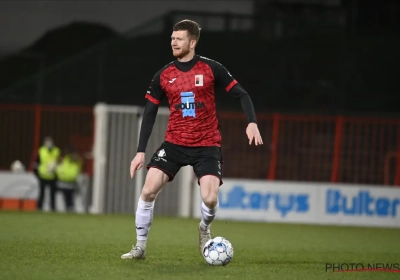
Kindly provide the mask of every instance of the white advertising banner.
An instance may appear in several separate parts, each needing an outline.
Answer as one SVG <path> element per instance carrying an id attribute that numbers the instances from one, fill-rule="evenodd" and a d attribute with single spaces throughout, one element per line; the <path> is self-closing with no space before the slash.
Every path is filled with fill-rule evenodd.
<path id="1" fill-rule="evenodd" d="M 400 227 L 400 188 L 396 187 L 389 188 L 385 187 L 364 187 L 348 185 L 323 185 L 319 189 L 322 199 L 319 203 L 320 215 L 318 222 L 326 224 L 354 225 L 369 226 L 396 227 Z"/>
<path id="2" fill-rule="evenodd" d="M 400 188 L 374 187 L 366 187 L 355 185 L 303 183 L 226 179 L 220 189 L 219 202 L 220 203 L 216 219 L 251 221 L 278 222 L 341 225 L 364 226 L 400 227 Z M 201 199 L 198 186 L 194 196 L 193 214 L 197 218 L 201 217 L 200 207 Z"/>
<path id="3" fill-rule="evenodd" d="M 35 176 L 31 173 L 23 173 L 21 174 L 9 172 L 0 172 L 0 197 L 6 198 L 25 199 L 36 199 L 38 196 L 38 182 Z"/>
<path id="4" fill-rule="evenodd" d="M 225 179 L 223 184 L 220 189 L 219 200 L 219 207 L 216 219 L 250 220 L 255 221 L 288 222 L 312 223 L 317 219 L 318 193 L 316 188 L 310 188 L 308 184 L 300 184 L 290 186 L 290 184 L 282 182 L 260 181 Z M 193 211 L 196 217 L 201 217 L 200 206 L 201 200 L 199 191 L 196 191 L 195 205 Z"/>
<path id="5" fill-rule="evenodd" d="M 0 171 L 0 198 L 17 199 L 31 199 L 36 200 L 38 197 L 38 193 L 39 187 L 37 178 L 31 172 L 17 173 Z M 85 212 L 84 202 L 84 198 L 82 194 L 80 194 L 75 197 L 75 206 L 76 212 L 81 213 Z M 62 193 L 58 191 L 56 194 L 56 205 L 57 211 L 61 212 L 65 212 L 65 205 Z M 50 189 L 46 187 L 44 200 L 43 205 L 43 211 L 50 211 Z"/>

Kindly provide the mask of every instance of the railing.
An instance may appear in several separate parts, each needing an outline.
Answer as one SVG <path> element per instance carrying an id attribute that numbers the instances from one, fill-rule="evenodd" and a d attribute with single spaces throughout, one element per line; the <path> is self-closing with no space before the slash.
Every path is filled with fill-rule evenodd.
<path id="1" fill-rule="evenodd" d="M 224 141 L 223 148 L 224 161 L 224 177 L 321 182 L 335 182 L 381 185 L 400 185 L 400 119 L 388 119 L 345 117 L 288 115 L 283 114 L 265 115 L 258 115 L 259 125 L 264 141 L 264 145 L 260 147 L 249 146 L 245 133 L 246 123 L 242 113 L 222 113 L 220 117 Z"/>
<path id="2" fill-rule="evenodd" d="M 84 157 L 86 162 L 85 167 L 87 172 L 91 169 L 90 154 L 93 138 L 93 107 L 71 107 L 55 106 L 33 105 L 0 105 L 0 169 L 9 169 L 12 162 L 19 159 L 27 168 L 32 169 L 32 165 L 36 158 L 37 153 L 42 141 L 45 136 L 52 136 L 57 146 L 62 149 L 68 146 L 72 146 Z"/>
<path id="3" fill-rule="evenodd" d="M 319 182 L 336 182 L 379 185 L 400 185 L 400 119 L 357 118 L 353 117 L 308 116 L 279 114 L 258 114 L 259 125 L 265 144 L 258 147 L 248 145 L 248 141 L 245 133 L 246 123 L 243 113 L 223 112 L 220 116 L 223 137 L 224 177 Z M 92 174 L 90 154 L 93 142 L 93 108 L 31 105 L 0 105 L 0 169 L 9 169 L 12 162 L 18 159 L 26 166 L 31 167 L 43 137 L 47 135 L 52 135 L 60 149 L 72 144 L 86 160 L 85 171 Z"/>

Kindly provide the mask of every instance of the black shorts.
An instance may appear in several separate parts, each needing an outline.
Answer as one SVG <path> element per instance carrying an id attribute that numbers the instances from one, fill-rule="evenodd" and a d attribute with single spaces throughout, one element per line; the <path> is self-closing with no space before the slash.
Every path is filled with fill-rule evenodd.
<path id="1" fill-rule="evenodd" d="M 177 145 L 167 142 L 163 142 L 161 146 L 156 151 L 152 157 L 150 162 L 147 166 L 147 170 L 152 167 L 162 170 L 169 178 L 171 182 L 180 169 L 181 167 L 189 165 L 193 167 L 194 172 L 199 180 L 202 177 L 206 175 L 214 175 L 220 179 L 220 185 L 222 185 L 222 165 L 223 163 L 221 149 L 220 147 L 188 147 Z"/>

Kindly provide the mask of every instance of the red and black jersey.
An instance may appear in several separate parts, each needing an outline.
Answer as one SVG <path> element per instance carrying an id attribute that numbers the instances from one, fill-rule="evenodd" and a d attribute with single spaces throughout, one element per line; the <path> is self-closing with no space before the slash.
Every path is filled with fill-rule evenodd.
<path id="1" fill-rule="evenodd" d="M 174 61 L 163 67 L 153 78 L 145 96 L 147 100 L 143 115 L 138 147 L 137 152 L 145 152 L 146 146 L 152 130 L 161 100 L 166 97 L 168 101 L 170 109 L 170 113 L 168 125 L 165 135 L 165 141 L 178 145 L 192 147 L 221 146 L 221 136 L 217 114 L 215 96 L 217 89 L 223 89 L 231 94 L 231 96 L 239 100 L 249 122 L 257 123 L 253 104 L 248 94 L 232 76 L 224 66 L 217 62 L 201 56 L 195 55 L 191 61 L 185 62 Z"/>
<path id="2" fill-rule="evenodd" d="M 165 136 L 165 140 L 171 143 L 184 146 L 220 146 L 221 142 L 221 137 L 217 115 L 215 96 L 215 89 L 222 88 L 229 92 L 231 88 L 238 83 L 225 68 L 218 62 L 196 55 L 191 61 L 182 63 L 177 61 L 172 62 L 159 71 L 154 77 L 145 98 L 158 105 L 165 95 L 170 106 L 170 115 L 167 130 Z"/>

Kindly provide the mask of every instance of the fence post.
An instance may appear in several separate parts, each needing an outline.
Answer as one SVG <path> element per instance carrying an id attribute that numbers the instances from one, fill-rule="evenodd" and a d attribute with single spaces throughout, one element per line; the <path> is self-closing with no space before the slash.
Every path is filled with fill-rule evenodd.
<path id="1" fill-rule="evenodd" d="M 394 185 L 396 186 L 400 186 L 400 145 L 399 143 L 400 139 L 398 139 L 397 142 L 398 144 L 396 156 L 396 167 L 395 176 Z M 400 136 L 400 125 L 398 125 L 397 131 L 399 132 L 397 134 L 399 138 Z"/>
<path id="2" fill-rule="evenodd" d="M 29 170 L 32 171 L 34 167 L 35 157 L 36 159 L 37 150 L 40 144 L 41 123 L 42 108 L 40 104 L 36 104 L 34 108 L 35 117 L 34 118 L 34 142 L 32 151 L 31 160 L 29 166 L 30 166 Z"/>
<path id="3" fill-rule="evenodd" d="M 342 138 L 343 130 L 343 121 L 344 123 L 343 117 L 339 116 L 336 121 L 335 136 L 334 144 L 333 159 L 332 165 L 331 180 L 334 183 L 338 181 L 338 173 L 340 161 L 340 154 Z"/>
<path id="4" fill-rule="evenodd" d="M 93 149 L 93 166 L 92 201 L 91 209 L 88 211 L 92 214 L 100 214 L 104 213 L 105 208 L 104 206 L 106 182 L 106 172 L 108 157 L 107 151 L 108 139 L 107 134 L 109 133 L 108 124 L 108 113 L 109 107 L 103 103 L 99 103 L 94 106 L 94 117 L 95 127 Z"/>
<path id="5" fill-rule="evenodd" d="M 273 117 L 272 135 L 271 150 L 270 168 L 269 169 L 268 180 L 275 180 L 276 176 L 277 153 L 277 149 L 279 137 L 279 129 L 280 115 L 278 114 L 274 114 Z"/>

